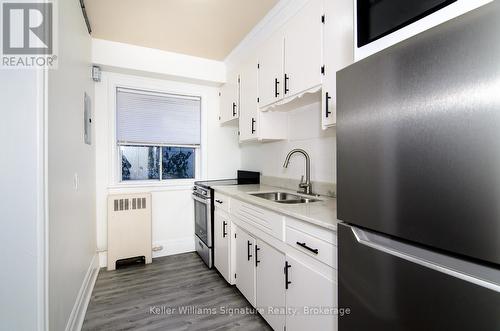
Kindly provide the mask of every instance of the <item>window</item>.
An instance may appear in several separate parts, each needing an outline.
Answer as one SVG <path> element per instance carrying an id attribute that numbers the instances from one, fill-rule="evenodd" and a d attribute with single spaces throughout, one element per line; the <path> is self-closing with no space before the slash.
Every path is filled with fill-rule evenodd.
<path id="1" fill-rule="evenodd" d="M 196 174 L 196 163 L 201 141 L 201 98 L 142 91 L 124 88 L 117 88 L 116 99 L 116 127 L 117 141 L 121 163 L 121 181 L 186 179 L 195 178 Z"/>

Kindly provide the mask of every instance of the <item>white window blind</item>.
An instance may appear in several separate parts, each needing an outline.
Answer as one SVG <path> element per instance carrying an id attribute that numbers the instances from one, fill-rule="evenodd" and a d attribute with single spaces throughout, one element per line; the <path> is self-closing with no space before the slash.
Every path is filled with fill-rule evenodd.
<path id="1" fill-rule="evenodd" d="M 200 145 L 201 139 L 201 102 L 200 98 L 148 92 L 124 88 L 117 88 L 116 99 L 116 126 L 117 140 L 119 144 L 133 143 L 138 144 L 193 145 Z"/>

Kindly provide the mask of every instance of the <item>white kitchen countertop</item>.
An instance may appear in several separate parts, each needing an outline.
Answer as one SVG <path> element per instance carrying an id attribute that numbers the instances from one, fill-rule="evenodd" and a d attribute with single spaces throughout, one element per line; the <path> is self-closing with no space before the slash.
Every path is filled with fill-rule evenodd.
<path id="1" fill-rule="evenodd" d="M 215 191 L 233 198 L 261 207 L 301 220 L 335 231 L 336 231 L 338 222 L 337 219 L 337 212 L 336 199 L 328 197 L 318 197 L 321 201 L 309 203 L 295 204 L 284 204 L 268 200 L 250 195 L 249 193 L 282 192 L 297 194 L 296 191 L 270 186 L 269 185 L 239 185 L 217 186 L 212 187 Z"/>

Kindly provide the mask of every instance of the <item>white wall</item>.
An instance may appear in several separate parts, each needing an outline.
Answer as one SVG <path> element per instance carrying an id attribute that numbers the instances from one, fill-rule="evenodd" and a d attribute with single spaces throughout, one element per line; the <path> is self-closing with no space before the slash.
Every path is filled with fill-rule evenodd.
<path id="1" fill-rule="evenodd" d="M 3 259 L 0 271 L 0 330 L 41 330 L 44 324 L 44 286 L 43 282 L 44 266 L 44 258 L 43 171 L 43 102 L 41 94 L 44 90 L 38 74 L 35 70 L 0 70 L 0 113 L 2 117 L 0 124 L 0 138 L 3 143 L 0 161 L 0 207 L 2 214 L 0 221 L 0 246 Z"/>
<path id="2" fill-rule="evenodd" d="M 49 71 L 48 86 L 48 171 L 49 217 L 49 330 L 62 330 L 66 327 L 81 288 L 96 252 L 95 227 L 95 147 L 84 144 L 83 135 L 83 111 L 84 91 L 93 97 L 93 83 L 90 77 L 91 61 L 91 41 L 86 28 L 78 1 L 59 1 L 59 40 L 58 69 Z M 75 176 L 78 176 L 78 188 L 74 186 Z"/>
<path id="3" fill-rule="evenodd" d="M 242 168 L 250 170 L 259 171 L 265 176 L 271 176 L 285 178 L 300 179 L 305 173 L 304 158 L 300 155 L 293 156 L 287 169 L 283 168 L 283 164 L 286 156 L 289 151 L 295 148 L 301 148 L 307 151 L 311 159 L 311 180 L 332 183 L 336 183 L 336 146 L 335 129 L 333 128 L 323 131 L 321 128 L 321 107 L 319 101 L 293 110 L 289 112 L 288 121 L 289 140 L 266 143 L 241 144 L 242 154 Z"/>
<path id="4" fill-rule="evenodd" d="M 97 245 L 100 252 L 100 266 L 106 266 L 105 252 L 107 248 L 107 221 L 106 200 L 108 194 L 118 194 L 132 192 L 151 192 L 153 201 L 152 218 L 153 246 L 159 245 L 163 246 L 163 250 L 153 253 L 155 257 L 194 250 L 194 208 L 191 196 L 194 180 L 180 180 L 149 184 L 120 184 L 118 179 L 119 175 L 113 160 L 116 155 L 116 141 L 114 133 L 114 92 L 117 85 L 176 94 L 202 96 L 202 139 L 201 158 L 202 170 L 199 174 L 200 178 L 234 178 L 240 165 L 240 154 L 236 127 L 220 127 L 218 123 L 219 101 L 218 88 L 199 84 L 107 72 L 103 72 L 102 81 L 95 85 L 96 109 L 95 119 L 96 127 L 96 165 Z"/>

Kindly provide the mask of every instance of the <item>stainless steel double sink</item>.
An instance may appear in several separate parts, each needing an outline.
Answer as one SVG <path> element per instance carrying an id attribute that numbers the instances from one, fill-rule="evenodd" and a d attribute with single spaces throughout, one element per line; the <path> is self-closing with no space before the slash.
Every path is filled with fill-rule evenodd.
<path id="1" fill-rule="evenodd" d="M 322 200 L 301 196 L 285 192 L 266 192 L 264 193 L 250 193 L 250 195 L 279 203 L 288 204 L 296 204 L 316 202 Z"/>

